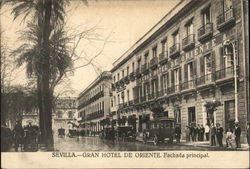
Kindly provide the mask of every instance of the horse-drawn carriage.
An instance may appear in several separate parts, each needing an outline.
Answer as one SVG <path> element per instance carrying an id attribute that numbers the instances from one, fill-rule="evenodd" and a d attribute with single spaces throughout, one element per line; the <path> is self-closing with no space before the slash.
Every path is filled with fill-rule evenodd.
<path id="1" fill-rule="evenodd" d="M 161 118 L 156 119 L 152 121 L 150 121 L 150 127 L 147 133 L 146 130 L 143 135 L 143 139 L 145 144 L 148 140 L 152 140 L 155 145 L 156 145 L 160 142 L 164 143 L 166 141 L 169 143 L 173 143 L 173 141 L 175 133 L 175 120 L 172 118 L 161 117 Z"/>
<path id="2" fill-rule="evenodd" d="M 38 151 L 38 146 L 40 139 L 39 141 L 40 135 L 39 128 L 35 126 L 30 126 L 32 127 L 28 127 L 24 129 L 24 137 L 22 139 L 23 146 L 22 147 L 22 151 L 29 151 L 33 152 Z"/>
<path id="3" fill-rule="evenodd" d="M 116 130 L 116 139 L 119 141 L 135 141 L 136 137 L 135 131 L 132 126 L 118 126 Z"/>

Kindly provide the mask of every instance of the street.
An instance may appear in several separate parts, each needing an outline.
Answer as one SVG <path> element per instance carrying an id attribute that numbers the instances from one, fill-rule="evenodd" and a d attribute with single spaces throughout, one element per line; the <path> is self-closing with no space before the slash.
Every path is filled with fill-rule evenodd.
<path id="1" fill-rule="evenodd" d="M 198 146 L 182 144 L 177 144 L 175 143 L 171 145 L 167 144 L 160 144 L 156 146 L 151 143 L 144 144 L 141 142 L 113 142 L 109 140 L 103 140 L 98 137 L 89 137 L 71 138 L 67 137 L 63 138 L 54 137 L 55 145 L 55 150 L 58 151 L 151 151 L 172 150 L 198 150 L 196 151 L 202 150 L 206 151 L 207 150 L 213 150 L 211 151 L 218 150 L 228 150 L 230 149 L 216 147 Z"/>

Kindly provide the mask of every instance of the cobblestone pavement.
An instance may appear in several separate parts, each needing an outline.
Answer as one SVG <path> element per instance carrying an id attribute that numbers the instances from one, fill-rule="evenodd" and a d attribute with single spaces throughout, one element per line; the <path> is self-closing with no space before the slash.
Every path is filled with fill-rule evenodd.
<path id="1" fill-rule="evenodd" d="M 55 143 L 55 149 L 59 151 L 155 151 L 160 150 L 158 151 L 165 150 L 207 150 L 211 151 L 218 150 L 229 150 L 231 151 L 233 149 L 228 149 L 224 147 L 223 148 L 217 147 L 210 147 L 210 146 L 205 144 L 205 143 L 201 145 L 195 143 L 195 145 L 191 143 L 187 144 L 183 143 L 179 144 L 173 143 L 175 144 L 163 144 L 163 143 L 156 146 L 151 143 L 144 144 L 141 142 L 116 142 L 118 141 L 113 142 L 109 140 L 103 140 L 98 137 L 89 137 L 71 138 L 67 137 L 63 138 L 54 137 Z"/>

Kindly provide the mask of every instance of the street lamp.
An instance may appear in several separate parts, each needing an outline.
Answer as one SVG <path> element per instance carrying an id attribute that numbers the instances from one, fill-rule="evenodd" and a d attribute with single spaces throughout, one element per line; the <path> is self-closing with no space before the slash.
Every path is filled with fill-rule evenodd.
<path id="1" fill-rule="evenodd" d="M 233 49 L 234 63 L 234 81 L 235 89 L 234 87 L 235 91 L 234 90 L 235 97 L 235 122 L 239 122 L 238 119 L 238 92 L 237 88 L 238 90 L 237 79 L 237 64 L 236 51 L 235 44 L 231 42 L 228 40 L 226 40 L 223 45 L 224 45 L 224 47 L 228 46 L 229 47 L 231 45 Z"/>

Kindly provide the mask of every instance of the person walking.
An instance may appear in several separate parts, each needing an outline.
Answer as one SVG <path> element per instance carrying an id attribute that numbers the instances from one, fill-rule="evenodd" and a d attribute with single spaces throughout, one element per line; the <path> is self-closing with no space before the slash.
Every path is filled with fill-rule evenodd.
<path id="1" fill-rule="evenodd" d="M 194 141 L 196 142 L 197 141 L 198 133 L 198 128 L 195 124 L 194 127 Z"/>
<path id="2" fill-rule="evenodd" d="M 189 142 L 190 140 L 190 127 L 188 126 L 186 126 L 186 142 Z"/>
<path id="3" fill-rule="evenodd" d="M 217 123 L 216 132 L 217 141 L 220 147 L 223 147 L 222 138 L 223 140 L 223 128 L 219 125 L 221 124 Z"/>
<path id="4" fill-rule="evenodd" d="M 180 143 L 181 133 L 181 129 L 179 124 L 177 124 L 175 130 L 175 134 L 176 142 L 179 143 Z"/>
<path id="5" fill-rule="evenodd" d="M 23 129 L 20 121 L 18 121 L 15 126 L 13 131 L 14 133 L 15 150 L 17 153 L 20 142 L 22 145 L 24 134 L 24 129 Z"/>
<path id="6" fill-rule="evenodd" d="M 206 141 L 209 141 L 209 135 L 210 129 L 207 123 L 205 126 L 205 129 Z"/>
<path id="7" fill-rule="evenodd" d="M 247 122 L 247 141 L 250 149 L 250 122 Z"/>
<path id="8" fill-rule="evenodd" d="M 201 128 L 201 127 L 199 123 L 197 128 L 198 136 L 198 141 L 201 141 L 201 131 L 202 133 Z"/>
<path id="9" fill-rule="evenodd" d="M 233 147 L 233 131 L 229 126 L 226 131 L 226 147 L 234 148 Z"/>
<path id="10" fill-rule="evenodd" d="M 240 138 L 241 134 L 241 129 L 238 122 L 236 122 L 235 127 L 235 134 L 236 148 L 240 148 L 241 146 Z"/>
<path id="11" fill-rule="evenodd" d="M 201 123 L 201 130 L 200 128 L 201 132 L 200 131 L 201 135 L 201 139 L 200 137 L 201 141 L 204 141 L 204 135 L 205 129 L 203 125 Z"/>
<path id="12" fill-rule="evenodd" d="M 211 135 L 211 146 L 216 146 L 215 135 L 216 137 L 216 129 L 213 123 L 211 123 L 211 127 L 210 131 Z"/>

